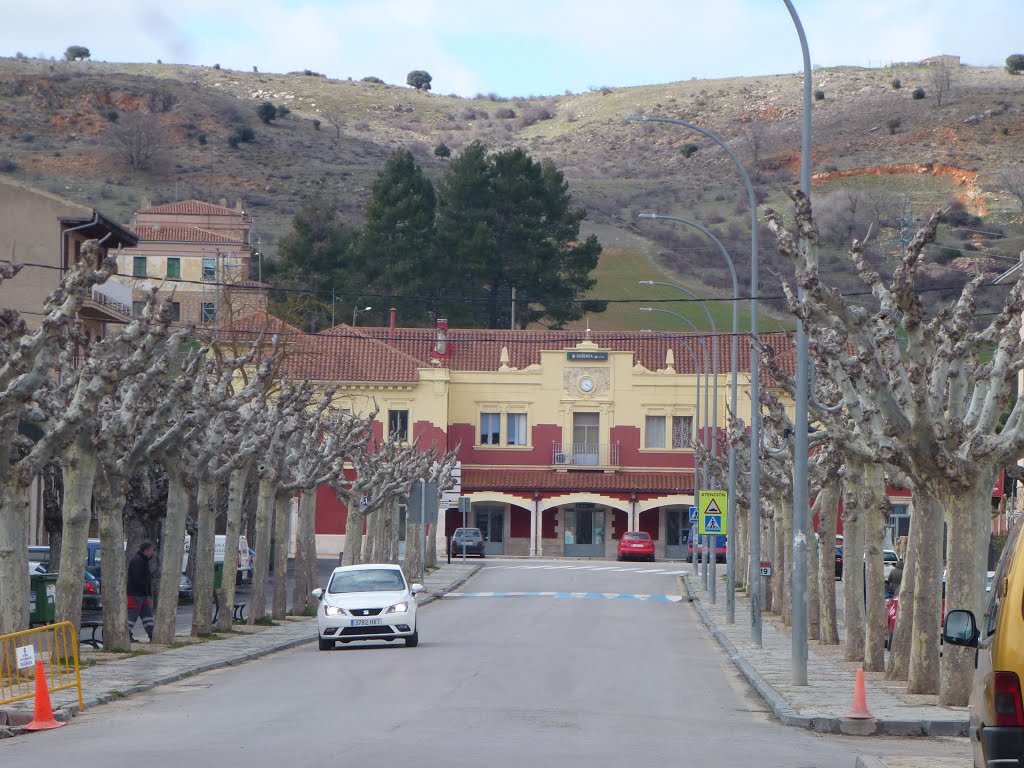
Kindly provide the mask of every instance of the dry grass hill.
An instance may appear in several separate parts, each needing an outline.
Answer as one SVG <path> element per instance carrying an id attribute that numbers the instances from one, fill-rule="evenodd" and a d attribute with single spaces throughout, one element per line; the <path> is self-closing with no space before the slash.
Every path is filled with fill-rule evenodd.
<path id="1" fill-rule="evenodd" d="M 706 240 L 696 233 L 635 218 L 646 211 L 689 217 L 709 225 L 730 248 L 746 285 L 749 269 L 749 210 L 732 164 L 714 144 L 673 125 L 625 123 L 627 115 L 669 116 L 697 123 L 727 139 L 744 160 L 766 205 L 786 206 L 785 191 L 799 176 L 800 75 L 670 83 L 510 101 L 490 94 L 469 99 L 378 83 L 329 79 L 314 73 L 268 74 L 210 67 L 0 58 L 0 172 L 94 205 L 128 223 L 144 196 L 157 203 L 182 198 L 242 200 L 254 217 L 263 252 L 271 257 L 300 200 L 311 194 L 335 194 L 354 225 L 384 158 L 395 148 L 410 148 L 431 177 L 442 178 L 446 161 L 432 152 L 442 142 L 456 152 L 475 139 L 495 149 L 520 145 L 537 158 L 550 158 L 564 171 L 576 200 L 590 211 L 586 226 L 605 244 L 595 296 L 606 298 L 676 297 L 674 293 L 636 286 L 638 279 L 678 280 L 703 296 L 728 296 L 726 273 Z M 1021 204 L 997 182 L 997 173 L 1018 163 L 1024 146 L 1024 78 L 993 68 L 954 67 L 948 91 L 939 102 L 929 66 L 906 65 L 882 69 L 834 68 L 815 72 L 814 136 L 815 201 L 826 225 L 822 262 L 834 280 L 851 291 L 859 285 L 841 258 L 843 244 L 877 220 L 876 261 L 884 268 L 915 221 L 956 200 L 954 228 L 945 227 L 924 280 L 936 288 L 962 284 L 964 258 L 982 256 L 987 270 L 1001 272 L 1024 246 Z M 618 304 L 590 321 L 595 328 L 668 328 L 671 324 L 636 312 L 636 305 Z M 152 157 L 133 169 L 118 141 L 135 129 L 152 142 Z M 770 240 L 764 237 L 762 295 L 778 295 Z M 256 105 L 265 100 L 288 107 L 291 113 L 264 126 L 256 116 Z M 253 128 L 255 140 L 230 147 L 229 138 L 239 125 Z M 713 303 L 716 316 L 725 326 L 729 303 Z M 984 292 L 993 304 L 1003 288 Z M 696 307 L 684 309 L 697 322 Z"/>

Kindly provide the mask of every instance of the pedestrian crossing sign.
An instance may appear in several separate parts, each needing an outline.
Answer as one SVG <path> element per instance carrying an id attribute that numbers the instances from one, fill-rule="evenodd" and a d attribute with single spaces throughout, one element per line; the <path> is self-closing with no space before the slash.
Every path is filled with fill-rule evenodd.
<path id="1" fill-rule="evenodd" d="M 724 535 L 728 533 L 727 526 L 728 491 L 700 491 L 698 495 L 698 535 Z"/>

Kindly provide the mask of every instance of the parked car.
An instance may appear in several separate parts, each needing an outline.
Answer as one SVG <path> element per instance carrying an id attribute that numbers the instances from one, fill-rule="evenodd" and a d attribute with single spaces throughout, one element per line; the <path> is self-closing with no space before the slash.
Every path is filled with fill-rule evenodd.
<path id="1" fill-rule="evenodd" d="M 479 528 L 457 528 L 452 535 L 451 544 L 451 556 L 461 555 L 464 550 L 466 555 L 476 555 L 482 558 L 485 557 L 485 549 L 486 543 Z"/>
<path id="2" fill-rule="evenodd" d="M 247 572 L 247 576 L 243 579 L 248 583 L 252 584 L 255 565 L 255 551 L 250 548 L 249 551 L 249 564 Z"/>
<path id="3" fill-rule="evenodd" d="M 715 538 L 715 556 L 716 562 L 726 562 L 726 547 L 727 535 L 717 535 Z M 703 555 L 704 549 L 704 536 L 695 535 L 695 529 L 690 529 L 697 540 L 697 551 L 698 555 Z M 692 557 L 694 549 L 694 543 L 693 538 L 688 537 L 688 557 Z"/>
<path id="4" fill-rule="evenodd" d="M 1024 674 L 1024 658 L 1020 651 L 1024 644 L 1024 614 L 1020 611 L 1024 594 L 1024 547 L 1020 546 L 1019 530 L 1015 530 L 1009 537 L 991 581 L 999 587 L 990 591 L 986 611 L 979 624 L 972 611 L 960 609 L 950 610 L 944 621 L 943 642 L 976 649 L 973 683 L 969 701 L 969 735 L 976 768 L 1001 765 L 1019 765 L 1024 748 L 1024 708 L 1020 681 Z"/>
<path id="5" fill-rule="evenodd" d="M 655 546 L 652 538 L 648 532 L 627 532 L 619 539 L 617 554 L 617 560 L 636 559 L 645 559 L 653 562 L 655 558 Z"/>
<path id="6" fill-rule="evenodd" d="M 843 546 L 838 544 L 835 548 L 835 580 L 841 580 L 843 576 Z"/>
<path id="7" fill-rule="evenodd" d="M 84 574 L 82 608 L 86 610 L 102 610 L 102 596 L 100 580 L 87 571 Z M 50 573 L 49 567 L 49 563 L 45 561 L 36 561 L 30 560 L 28 564 L 30 574 L 45 573 Z"/>
<path id="8" fill-rule="evenodd" d="M 181 574 L 179 584 L 179 599 L 192 599 L 194 596 L 194 589 L 193 584 L 186 574 Z"/>
<path id="9" fill-rule="evenodd" d="M 885 637 L 885 647 L 889 649 L 893 637 L 899 606 L 899 594 L 889 597 L 886 601 L 886 611 L 887 621 Z M 942 579 L 942 603 L 941 610 L 944 622 L 946 608 L 945 603 L 945 593 L 946 575 L 944 571 Z M 990 594 L 996 571 L 988 571 L 986 577 L 986 592 Z"/>
<path id="10" fill-rule="evenodd" d="M 887 580 L 892 570 L 900 561 L 898 554 L 894 550 L 888 549 L 884 549 L 882 553 L 883 557 L 883 577 Z M 841 543 L 837 543 L 835 551 L 835 577 L 838 581 L 843 578 L 843 547 Z"/>
<path id="11" fill-rule="evenodd" d="M 415 596 L 424 589 L 419 583 L 409 584 L 400 566 L 389 564 L 362 564 L 334 568 L 326 590 L 318 588 L 311 593 L 321 601 L 317 614 L 319 649 L 323 651 L 333 649 L 338 641 L 346 643 L 356 640 L 382 640 L 390 642 L 400 638 L 404 640 L 406 647 L 415 647 L 419 640 Z"/>

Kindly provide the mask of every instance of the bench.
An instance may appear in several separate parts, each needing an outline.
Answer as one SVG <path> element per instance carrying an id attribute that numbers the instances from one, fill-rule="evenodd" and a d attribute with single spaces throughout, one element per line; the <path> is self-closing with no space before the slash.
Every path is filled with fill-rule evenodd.
<path id="1" fill-rule="evenodd" d="M 79 645 L 89 645 L 97 650 L 101 648 L 103 644 L 101 637 L 97 637 L 97 631 L 102 629 L 102 621 L 90 621 L 82 621 L 80 625 L 79 640 Z M 84 637 L 84 630 L 91 629 L 91 634 L 89 638 Z"/>
<path id="2" fill-rule="evenodd" d="M 239 622 L 245 622 L 245 613 L 246 603 L 233 603 L 233 620 Z M 214 613 L 212 621 L 216 622 L 219 615 L 219 599 L 215 590 L 214 595 Z"/>

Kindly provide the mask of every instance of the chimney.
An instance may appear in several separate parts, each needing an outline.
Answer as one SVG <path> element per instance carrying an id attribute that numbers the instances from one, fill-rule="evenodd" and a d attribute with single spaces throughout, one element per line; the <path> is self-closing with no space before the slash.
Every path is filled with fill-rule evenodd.
<path id="1" fill-rule="evenodd" d="M 431 363 L 438 365 L 446 365 L 451 356 L 452 349 L 447 337 L 448 325 L 447 319 L 438 318 L 436 324 L 436 337 L 434 346 L 431 357 Z"/>
<path id="2" fill-rule="evenodd" d="M 143 195 L 141 198 L 140 209 L 144 210 L 152 207 L 152 202 L 151 198 L 147 195 Z"/>
<path id="3" fill-rule="evenodd" d="M 240 213 L 244 213 L 244 205 L 242 199 L 238 198 L 235 205 L 235 210 Z"/>
<path id="4" fill-rule="evenodd" d="M 394 342 L 395 338 L 397 316 L 397 309 L 391 306 L 389 313 L 389 340 Z"/>
<path id="5" fill-rule="evenodd" d="M 219 203 L 220 207 L 224 207 L 225 209 L 228 205 L 228 202 L 226 198 L 223 197 L 219 199 Z"/>

